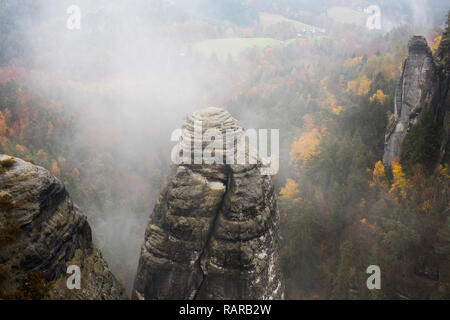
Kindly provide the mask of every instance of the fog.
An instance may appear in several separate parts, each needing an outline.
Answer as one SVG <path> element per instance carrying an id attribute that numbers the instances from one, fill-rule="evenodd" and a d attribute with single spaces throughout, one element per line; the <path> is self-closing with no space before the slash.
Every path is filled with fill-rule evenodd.
<path id="1" fill-rule="evenodd" d="M 95 150 L 98 156 L 85 160 L 95 169 L 106 167 L 104 171 L 90 172 L 99 176 L 107 175 L 108 170 L 123 168 L 133 171 L 137 177 L 135 186 L 123 183 L 108 187 L 114 190 L 110 199 L 94 212 L 86 212 L 93 228 L 97 245 L 101 248 L 113 271 L 131 289 L 144 230 L 150 213 L 143 209 L 127 208 L 127 204 L 132 203 L 137 192 L 144 192 L 152 207 L 157 198 L 160 183 L 169 162 L 169 153 L 172 147 L 170 133 L 180 126 L 184 117 L 193 110 L 208 106 L 221 107 L 213 98 L 215 93 L 225 95 L 233 89 L 221 76 L 221 70 L 208 59 L 202 59 L 188 53 L 190 34 L 171 33 L 161 12 L 165 12 L 169 15 L 200 15 L 202 2 L 172 1 L 153 1 L 137 0 L 117 1 L 95 0 L 75 1 L 47 0 L 34 2 L 38 9 L 24 24 L 26 39 L 32 58 L 30 62 L 33 72 L 29 85 L 43 88 L 56 99 L 61 99 L 69 106 L 80 126 L 70 141 L 71 152 L 83 159 L 82 153 L 86 150 Z M 415 0 L 409 2 L 415 25 L 425 25 L 431 22 L 428 0 Z M 66 11 L 73 4 L 81 9 L 81 29 L 70 30 L 67 26 L 67 20 L 73 15 Z M 256 127 L 267 119 L 257 119 L 255 115 L 246 114 L 243 121 L 247 126 Z M 111 181 L 92 178 L 102 189 Z M 152 173 L 156 167 L 163 172 L 155 178 Z M 115 198 L 125 198 L 123 206 L 118 206 Z"/>
<path id="2" fill-rule="evenodd" d="M 431 13 L 429 9 L 430 4 L 429 1 L 425 0 L 413 0 L 411 1 L 410 2 L 411 10 L 413 13 L 412 20 L 414 25 L 423 26 L 427 26 L 431 25 L 432 21 Z"/>
<path id="3" fill-rule="evenodd" d="M 108 187 L 125 199 L 125 203 L 131 203 L 137 192 L 145 191 L 152 207 L 159 190 L 160 179 L 151 180 L 151 171 L 162 162 L 162 177 L 169 162 L 168 154 L 173 146 L 170 140 L 170 133 L 180 126 L 186 114 L 209 104 L 205 97 L 214 89 L 226 90 L 214 70 L 207 64 L 194 63 L 194 59 L 185 53 L 186 49 L 183 39 L 168 38 L 163 22 L 153 9 L 151 1 L 58 1 L 39 1 L 39 14 L 32 17 L 27 32 L 29 47 L 33 57 L 31 62 L 34 78 L 28 85 L 38 86 L 68 104 L 80 125 L 70 142 L 71 152 L 78 155 L 86 150 L 98 150 L 98 156 L 90 159 L 92 167 L 110 166 L 104 170 L 125 167 L 141 176 L 140 185 L 125 185 L 105 186 L 109 180 L 96 186 L 100 189 Z M 124 281 L 127 287 L 131 289 L 144 230 L 150 212 L 118 206 L 113 195 L 110 203 L 102 205 L 101 212 L 85 212 L 91 222 L 95 239 L 116 275 Z M 73 3 L 81 8 L 81 30 L 71 30 L 67 28 L 67 20 L 72 16 L 66 12 Z M 102 176 L 106 172 L 94 172 L 95 175 Z"/>

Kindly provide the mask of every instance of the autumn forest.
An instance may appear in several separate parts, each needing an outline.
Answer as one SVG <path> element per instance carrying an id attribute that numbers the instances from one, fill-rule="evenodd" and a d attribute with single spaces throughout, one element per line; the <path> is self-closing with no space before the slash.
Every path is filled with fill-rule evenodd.
<path id="1" fill-rule="evenodd" d="M 450 170 L 447 156 L 442 156 L 441 140 L 448 135 L 449 99 L 445 100 L 445 123 L 437 125 L 432 111 L 424 111 L 402 142 L 400 155 L 389 163 L 383 162 L 386 145 L 386 132 L 396 121 L 396 92 L 411 38 L 418 34 L 425 38 L 442 76 L 450 74 L 450 2 L 444 1 L 363 1 L 261 1 L 241 0 L 208 2 L 204 1 L 132 1 L 127 5 L 120 1 L 78 1 L 83 14 L 81 31 L 66 28 L 68 1 L 0 0 L 0 153 L 17 157 L 45 168 L 63 182 L 74 202 L 85 212 L 93 230 L 94 242 L 102 252 L 111 269 L 129 293 L 132 287 L 146 225 L 170 166 L 171 132 L 179 126 L 187 114 L 201 107 L 221 106 L 250 128 L 275 128 L 280 130 L 280 171 L 273 177 L 280 215 L 281 266 L 285 277 L 285 299 L 450 299 Z M 381 29 L 368 29 L 364 9 L 373 3 L 381 9 Z M 366 284 L 369 265 L 380 266 L 382 290 L 369 290 Z M 414 7 L 412 3 L 426 4 L 427 10 Z M 2 284 L 0 263 L 0 294 Z"/>

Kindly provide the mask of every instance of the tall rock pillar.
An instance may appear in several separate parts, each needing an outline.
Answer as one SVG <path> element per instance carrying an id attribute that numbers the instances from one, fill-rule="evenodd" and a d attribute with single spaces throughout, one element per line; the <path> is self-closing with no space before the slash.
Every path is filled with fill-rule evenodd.
<path id="1" fill-rule="evenodd" d="M 236 150 L 246 150 L 245 155 L 247 160 L 252 156 L 249 148 L 239 149 L 243 127 L 227 112 L 218 108 L 208 108 L 197 112 L 187 118 L 183 126 L 184 132 L 181 144 L 191 143 L 193 158 L 198 149 L 194 145 L 205 147 L 212 141 L 195 135 L 195 123 L 202 123 L 202 133 L 212 129 L 220 132 L 227 142 L 234 141 L 231 148 L 215 149 L 214 154 L 224 158 L 224 164 L 184 164 L 173 165 L 150 219 L 143 244 L 133 291 L 133 298 L 138 299 L 282 299 L 284 290 L 281 273 L 279 247 L 279 216 L 271 176 L 261 175 L 262 162 L 257 158 L 253 165 L 249 160 L 243 165 L 229 164 L 225 161 L 227 154 L 236 157 Z"/>

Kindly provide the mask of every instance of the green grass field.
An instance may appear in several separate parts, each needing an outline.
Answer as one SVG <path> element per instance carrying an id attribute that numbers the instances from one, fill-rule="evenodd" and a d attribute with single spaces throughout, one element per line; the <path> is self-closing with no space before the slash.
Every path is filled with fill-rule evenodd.
<path id="1" fill-rule="evenodd" d="M 322 32 L 322 29 L 291 19 L 289 19 L 283 16 L 279 15 L 260 12 L 259 15 L 260 24 L 262 24 L 265 28 L 275 24 L 285 22 L 293 24 L 295 28 L 299 31 L 306 30 L 306 31 L 321 30 Z"/>
<path id="2" fill-rule="evenodd" d="M 239 58 L 242 53 L 246 50 L 254 47 L 258 48 L 262 48 L 270 46 L 286 45 L 295 40 L 293 39 L 283 41 L 271 38 L 224 38 L 220 39 L 209 39 L 198 42 L 192 45 L 192 52 L 200 54 L 209 58 L 215 54 L 218 60 L 222 62 L 226 62 L 229 55 L 235 60 Z M 259 13 L 260 22 L 264 27 L 283 22 L 292 23 L 299 32 L 305 30 L 311 32 L 314 30 L 317 32 L 325 32 L 324 30 L 298 21 L 286 18 L 280 15 L 265 13 Z"/>
<path id="3" fill-rule="evenodd" d="M 229 54 L 234 59 L 238 59 L 241 54 L 246 50 L 253 47 L 262 48 L 269 46 L 284 45 L 285 42 L 278 40 L 270 38 L 227 38 L 223 39 L 210 39 L 202 41 L 195 43 L 192 47 L 193 52 L 198 53 L 207 57 L 211 57 L 215 53 L 219 61 L 223 62 L 227 61 Z"/>
<path id="4" fill-rule="evenodd" d="M 331 7 L 327 9 L 328 18 L 329 17 L 338 22 L 348 24 L 354 24 L 360 26 L 365 25 L 367 16 L 364 12 L 358 11 L 351 8 L 345 7 L 341 7 L 335 6 L 337 7 Z"/>

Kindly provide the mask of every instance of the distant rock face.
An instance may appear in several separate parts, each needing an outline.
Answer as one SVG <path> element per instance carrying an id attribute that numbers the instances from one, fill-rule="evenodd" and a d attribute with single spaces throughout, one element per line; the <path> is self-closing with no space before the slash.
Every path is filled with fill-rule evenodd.
<path id="1" fill-rule="evenodd" d="M 443 137 L 440 150 L 440 159 L 442 163 L 450 163 L 450 65 L 449 61 L 450 57 L 449 47 L 450 31 L 448 27 L 443 33 L 441 44 L 436 52 L 435 57 L 439 70 L 439 85 L 432 103 L 437 111 L 438 119 L 442 119 Z"/>
<path id="2" fill-rule="evenodd" d="M 395 158 L 400 156 L 401 148 L 401 143 L 411 128 L 418 120 L 420 115 L 427 104 L 431 103 L 433 98 L 439 87 L 438 82 L 438 75 L 431 51 L 425 38 L 421 36 L 414 36 L 410 41 L 408 45 L 408 56 L 403 65 L 401 76 L 397 85 L 395 96 L 395 104 L 394 121 L 388 128 L 385 138 L 385 149 L 383 159 L 383 165 L 390 165 Z"/>
<path id="3" fill-rule="evenodd" d="M 7 296 L 15 292 L 22 292 L 28 275 L 37 272 L 41 275 L 48 293 L 40 298 L 53 299 L 122 299 L 126 297 L 124 291 L 110 271 L 99 250 L 93 245 L 90 227 L 85 216 L 71 200 L 63 184 L 46 170 L 17 158 L 0 155 L 0 240 L 0 266 L 3 271 L 9 270 L 0 280 L 0 295 Z M 66 282 L 69 276 L 66 272 L 69 265 L 76 265 L 80 267 L 81 275 L 81 289 L 68 290 Z"/>
<path id="4" fill-rule="evenodd" d="M 261 175 L 260 169 L 262 165 L 260 161 L 255 164 L 204 164 L 193 165 L 182 164 L 173 166 L 155 207 L 146 231 L 133 291 L 133 299 L 282 299 L 284 290 L 280 266 L 279 245 L 279 215 L 270 176 Z M 185 136 L 193 137 L 194 121 L 202 121 L 203 132 L 214 127 L 225 136 L 228 129 L 233 129 L 232 134 L 239 136 L 244 128 L 227 112 L 218 108 L 209 108 L 196 112 L 187 118 L 183 126 Z M 226 155 L 226 150 L 215 151 Z M 203 147 L 208 141 L 201 141 Z"/>

